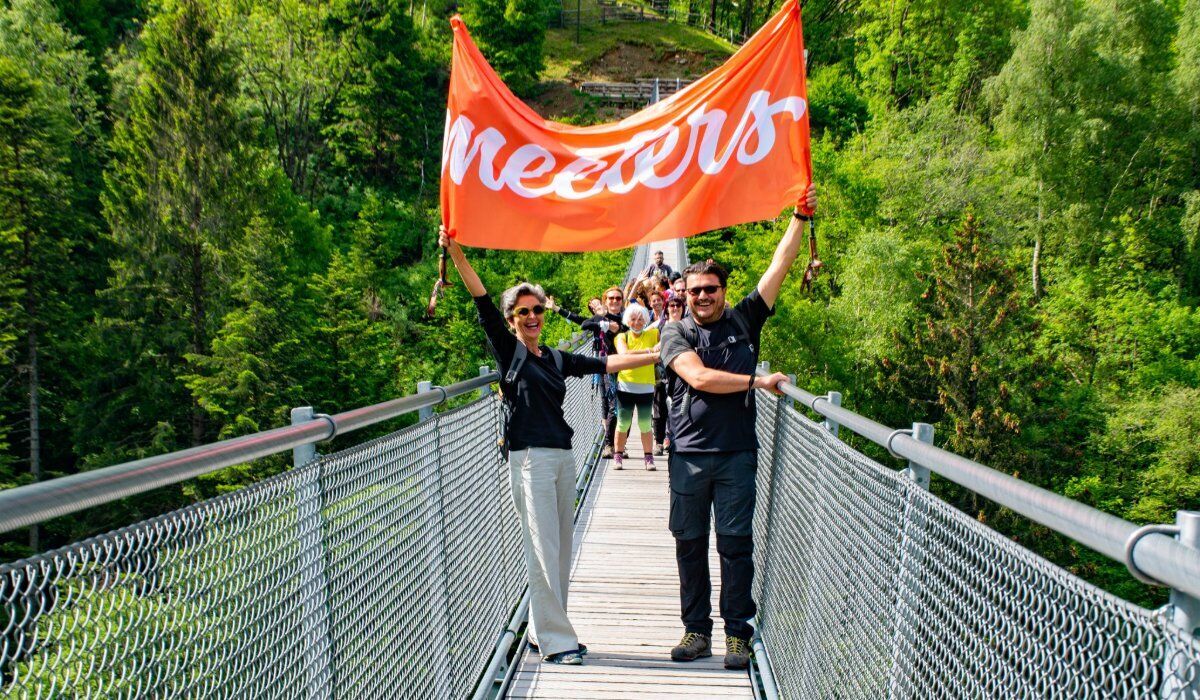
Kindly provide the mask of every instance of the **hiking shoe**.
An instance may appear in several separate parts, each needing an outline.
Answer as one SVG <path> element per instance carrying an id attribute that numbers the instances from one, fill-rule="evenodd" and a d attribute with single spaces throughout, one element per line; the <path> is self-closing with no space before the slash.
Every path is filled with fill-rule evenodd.
<path id="1" fill-rule="evenodd" d="M 653 456 L 662 456 L 664 453 L 663 443 L 655 443 L 653 450 Z"/>
<path id="2" fill-rule="evenodd" d="M 613 465 L 615 470 L 623 470 L 623 454 L 619 452 L 613 454 L 612 458 L 613 460 Z"/>
<path id="3" fill-rule="evenodd" d="M 622 458 L 628 458 L 628 454 L 627 450 L 621 450 L 620 455 L 621 453 Z"/>
<path id="4" fill-rule="evenodd" d="M 613 455 L 613 449 L 611 445 L 604 445 L 601 455 L 602 458 L 607 459 L 611 458 Z"/>
<path id="5" fill-rule="evenodd" d="M 649 455 L 644 457 L 644 463 L 646 471 L 655 471 L 656 467 L 653 456 Z"/>
<path id="6" fill-rule="evenodd" d="M 748 668 L 751 654 L 749 640 L 727 635 L 726 640 L 726 653 L 724 659 L 724 667 L 729 670 L 744 670 Z"/>
<path id="7" fill-rule="evenodd" d="M 582 665 L 583 659 L 579 649 L 560 652 L 542 657 L 542 662 L 547 663 L 567 665 Z"/>
<path id="8" fill-rule="evenodd" d="M 686 632 L 683 636 L 681 642 L 671 650 L 671 660 L 676 661 L 689 661 L 712 656 L 710 636 L 692 632 Z"/>

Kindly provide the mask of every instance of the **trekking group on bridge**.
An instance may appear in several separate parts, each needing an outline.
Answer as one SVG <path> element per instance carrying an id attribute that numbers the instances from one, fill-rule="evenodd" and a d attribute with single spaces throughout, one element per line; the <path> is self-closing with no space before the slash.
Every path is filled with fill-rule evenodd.
<path id="1" fill-rule="evenodd" d="M 712 260 L 694 263 L 678 274 L 665 264 L 662 252 L 625 290 L 616 285 L 589 301 L 587 318 L 557 306 L 538 284 L 523 282 L 502 292 L 498 308 L 452 236 L 442 229 L 438 242 L 447 249 L 478 310 L 480 321 L 501 376 L 500 387 L 506 414 L 501 448 L 507 453 L 513 499 L 520 518 L 530 594 L 529 641 L 547 663 L 579 665 L 587 652 L 566 614 L 573 538 L 576 469 L 570 443 L 574 433 L 564 417 L 565 377 L 596 376 L 605 415 L 605 457 L 612 457 L 614 469 L 624 468 L 626 440 L 636 413 L 647 471 L 656 469 L 654 457 L 667 452 L 670 489 L 669 527 L 675 539 L 684 635 L 670 653 L 671 660 L 683 662 L 711 656 L 712 616 L 708 556 L 710 521 L 714 516 L 722 585 L 720 608 L 726 635 L 725 668 L 747 669 L 756 607 L 753 597 L 753 532 L 757 463 L 755 388 L 778 393 L 785 374 L 756 377 L 761 333 L 803 241 L 801 223 L 808 218 L 798 209 L 756 288 L 733 306 L 726 304 L 727 269 Z M 546 311 L 554 310 L 593 333 L 595 357 L 560 351 L 539 343 Z M 808 187 L 802 210 L 813 212 L 817 200 L 814 186 Z"/>

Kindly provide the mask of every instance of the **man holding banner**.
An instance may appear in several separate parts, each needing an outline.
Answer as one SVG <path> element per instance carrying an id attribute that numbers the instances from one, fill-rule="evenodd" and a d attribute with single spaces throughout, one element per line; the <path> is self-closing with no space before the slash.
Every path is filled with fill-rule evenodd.
<path id="1" fill-rule="evenodd" d="M 809 218 L 798 210 L 757 287 L 732 308 L 725 305 L 727 270 L 711 260 L 693 264 L 683 271 L 691 316 L 664 329 L 661 348 L 662 364 L 666 368 L 670 406 L 668 421 L 673 440 L 668 462 L 670 481 L 670 529 L 675 537 L 685 635 L 671 653 L 673 661 L 686 661 L 711 656 L 711 587 L 708 557 L 710 513 L 714 514 L 722 585 L 719 608 L 726 627 L 726 669 L 746 669 L 753 630 L 749 623 L 757 611 L 751 594 L 754 573 L 752 529 L 756 491 L 757 452 L 755 388 L 779 393 L 778 384 L 788 380 L 785 374 L 755 377 L 761 332 L 767 318 L 772 315 L 782 285 L 804 240 L 800 221 Z M 809 185 L 803 209 L 811 213 L 816 207 L 816 190 Z"/>

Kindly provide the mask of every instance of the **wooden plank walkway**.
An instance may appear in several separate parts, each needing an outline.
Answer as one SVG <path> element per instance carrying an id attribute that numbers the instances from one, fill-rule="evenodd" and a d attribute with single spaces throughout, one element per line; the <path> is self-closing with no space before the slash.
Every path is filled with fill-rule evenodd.
<path id="1" fill-rule="evenodd" d="M 581 641 L 590 647 L 583 666 L 564 666 L 540 663 L 540 658 L 527 649 L 508 691 L 509 698 L 738 698 L 753 698 L 748 674 L 723 669 L 724 639 L 719 616 L 715 618 L 714 657 L 687 663 L 671 662 L 669 652 L 682 635 L 673 539 L 667 527 L 669 492 L 665 457 L 656 458 L 657 472 L 644 471 L 636 426 L 628 444 L 624 471 L 612 470 L 611 460 L 601 463 L 576 527 L 575 554 L 568 609 Z M 719 566 L 713 535 L 710 551 L 714 615 L 718 608 Z"/>

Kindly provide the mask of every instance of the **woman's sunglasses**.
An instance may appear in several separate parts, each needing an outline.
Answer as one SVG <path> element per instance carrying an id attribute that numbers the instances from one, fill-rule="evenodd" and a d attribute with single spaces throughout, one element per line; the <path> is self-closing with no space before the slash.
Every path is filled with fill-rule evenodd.
<path id="1" fill-rule="evenodd" d="M 711 296 L 715 294 L 718 290 L 722 288 L 720 285 L 707 285 L 703 286 L 691 287 L 687 289 L 688 294 L 694 297 L 698 297 L 702 292 Z"/>
<path id="2" fill-rule="evenodd" d="M 514 307 L 513 312 L 514 315 L 522 318 L 527 316 L 531 313 L 538 315 L 543 315 L 545 311 L 545 306 L 538 304 L 531 308 L 522 306 L 518 306 Z"/>

